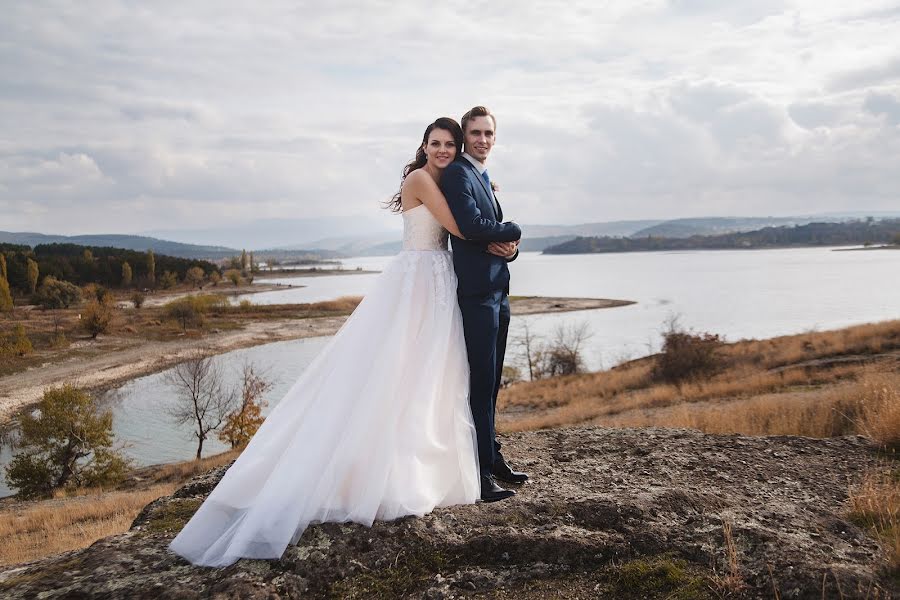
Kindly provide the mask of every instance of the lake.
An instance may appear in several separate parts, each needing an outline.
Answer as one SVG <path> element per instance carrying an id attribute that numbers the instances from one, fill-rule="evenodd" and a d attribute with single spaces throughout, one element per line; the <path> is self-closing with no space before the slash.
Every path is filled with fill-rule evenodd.
<path id="1" fill-rule="evenodd" d="M 573 255 L 544 255 L 524 252 L 511 266 L 513 295 L 592 297 L 634 300 L 636 305 L 611 309 L 513 317 L 510 336 L 519 337 L 525 324 L 539 336 L 551 335 L 557 327 L 585 323 L 591 333 L 584 352 L 589 369 L 608 368 L 625 360 L 658 351 L 665 322 L 673 317 L 694 331 L 716 333 L 731 341 L 837 328 L 860 323 L 900 318 L 900 250 L 839 251 L 827 248 L 800 249 L 699 251 Z M 165 409 L 174 392 L 164 383 L 165 372 L 132 381 L 107 396 L 114 413 L 115 434 L 138 465 L 192 459 L 196 446 L 188 427 L 173 427 Z M 272 407 L 327 341 L 326 337 L 269 344 L 228 353 L 217 358 L 235 380 L 245 360 L 265 368 L 275 385 L 265 398 Z M 281 278 L 276 282 L 304 286 L 238 297 L 258 303 L 290 303 L 326 300 L 345 295 L 364 295 L 378 274 Z M 391 257 L 364 257 L 342 261 L 347 269 L 380 270 Z M 204 456 L 226 449 L 213 438 L 204 444 Z M 516 363 L 521 355 L 513 341 L 507 363 Z M 9 462 L 9 449 L 0 449 L 0 465 Z M 0 483 L 0 496 L 8 494 L 4 481 Z M 264 273 L 256 281 L 265 282 Z"/>

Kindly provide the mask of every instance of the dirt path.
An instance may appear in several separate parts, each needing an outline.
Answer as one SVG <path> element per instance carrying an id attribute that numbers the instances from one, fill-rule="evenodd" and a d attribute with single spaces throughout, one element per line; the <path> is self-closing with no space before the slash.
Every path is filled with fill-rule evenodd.
<path id="1" fill-rule="evenodd" d="M 70 348 L 71 358 L 62 362 L 48 363 L 26 371 L 0 378 L 0 425 L 8 421 L 18 409 L 38 401 L 47 387 L 71 382 L 85 389 L 95 389 L 119 385 L 129 380 L 169 368 L 198 351 L 207 356 L 278 341 L 333 335 L 346 320 L 346 316 L 288 319 L 247 323 L 240 331 L 209 332 L 199 339 L 183 339 L 163 342 L 106 336 L 96 341 L 75 342 Z M 523 297 L 515 297 L 512 303 L 512 314 L 518 315 L 618 307 L 633 303 L 628 301 L 600 299 Z"/>

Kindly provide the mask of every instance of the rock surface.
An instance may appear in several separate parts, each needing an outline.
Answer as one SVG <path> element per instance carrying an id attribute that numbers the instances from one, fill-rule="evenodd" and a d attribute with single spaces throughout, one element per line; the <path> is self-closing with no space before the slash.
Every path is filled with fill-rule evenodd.
<path id="1" fill-rule="evenodd" d="M 442 508 L 424 517 L 376 523 L 371 529 L 355 524 L 324 524 L 310 527 L 279 561 L 244 560 L 221 570 L 194 567 L 167 551 L 166 545 L 225 471 L 223 467 L 196 478 L 172 495 L 149 504 L 126 533 L 98 541 L 89 548 L 14 567 L 0 568 L 0 598 L 465 598 L 759 598 L 786 598 L 898 598 L 898 583 L 883 572 L 885 549 L 845 517 L 848 487 L 880 462 L 874 448 L 863 438 L 748 437 L 704 434 L 691 430 L 578 428 L 519 433 L 504 438 L 504 452 L 511 463 L 528 471 L 533 478 L 508 502 Z M 726 532 L 730 527 L 736 553 L 736 569 L 729 567 Z"/>

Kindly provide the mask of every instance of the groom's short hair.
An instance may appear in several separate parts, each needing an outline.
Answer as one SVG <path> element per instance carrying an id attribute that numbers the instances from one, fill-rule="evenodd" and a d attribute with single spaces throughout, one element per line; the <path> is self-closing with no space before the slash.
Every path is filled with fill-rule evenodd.
<path id="1" fill-rule="evenodd" d="M 464 133 L 466 131 L 467 125 L 470 120 L 476 117 L 486 116 L 491 118 L 495 130 L 496 128 L 496 119 L 487 107 L 481 106 L 475 106 L 463 115 L 461 121 L 461 125 Z"/>

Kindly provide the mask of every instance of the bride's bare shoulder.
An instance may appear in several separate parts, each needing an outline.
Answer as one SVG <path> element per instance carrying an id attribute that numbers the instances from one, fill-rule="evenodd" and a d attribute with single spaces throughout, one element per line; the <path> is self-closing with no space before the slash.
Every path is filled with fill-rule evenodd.
<path id="1" fill-rule="evenodd" d="M 403 182 L 403 189 L 413 190 L 421 192 L 426 190 L 430 190 L 437 187 L 437 185 L 432 177 L 428 173 L 421 169 L 419 169 L 410 173 Z"/>

